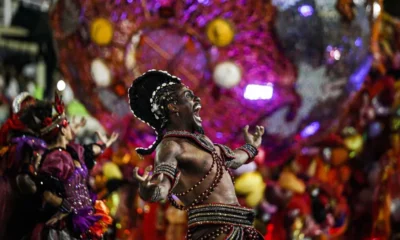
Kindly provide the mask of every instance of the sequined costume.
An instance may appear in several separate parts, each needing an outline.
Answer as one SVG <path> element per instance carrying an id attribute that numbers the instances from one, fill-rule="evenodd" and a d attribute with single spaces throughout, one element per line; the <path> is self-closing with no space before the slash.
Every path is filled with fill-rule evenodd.
<path id="1" fill-rule="evenodd" d="M 63 219 L 56 227 L 46 227 L 43 222 L 37 225 L 31 239 L 101 239 L 108 226 L 111 222 L 111 218 L 108 214 L 108 210 L 102 201 L 97 201 L 91 197 L 88 187 L 88 169 L 85 162 L 85 151 L 84 147 L 74 144 L 69 144 L 67 149 L 57 148 L 49 150 L 45 153 L 40 167 L 38 173 L 43 176 L 50 176 L 52 182 L 58 182 L 59 187 L 55 184 L 44 183 L 46 189 L 56 185 L 51 190 L 63 198 L 63 202 L 59 209 L 52 209 L 53 213 L 60 211 L 69 213 L 68 217 Z"/>
<path id="2" fill-rule="evenodd" d="M 173 186 L 170 191 L 169 198 L 171 204 L 177 208 L 188 212 L 189 221 L 187 239 L 199 240 L 200 239 L 212 239 L 217 237 L 222 234 L 227 234 L 226 239 L 232 240 L 237 239 L 264 239 L 262 235 L 256 231 L 253 227 L 254 214 L 252 210 L 236 205 L 232 205 L 216 203 L 205 203 L 206 201 L 220 182 L 225 170 L 230 173 L 229 167 L 234 157 L 234 152 L 227 147 L 219 144 L 213 145 L 204 139 L 203 135 L 180 131 L 173 131 L 165 133 L 164 138 L 173 137 L 187 138 L 191 140 L 203 149 L 212 155 L 213 162 L 209 170 L 195 185 L 180 193 L 174 192 L 175 187 L 181 179 L 182 175 L 178 168 L 167 164 L 160 164 L 155 167 L 154 175 L 162 173 L 172 180 Z M 187 206 L 180 205 L 175 199 L 177 197 L 185 196 L 199 186 L 203 184 L 204 180 L 211 174 L 213 167 L 217 169 L 216 173 L 209 187 L 203 193 L 199 195 Z M 216 146 L 220 149 L 221 154 L 217 153 Z M 231 173 L 232 181 L 233 177 Z"/>

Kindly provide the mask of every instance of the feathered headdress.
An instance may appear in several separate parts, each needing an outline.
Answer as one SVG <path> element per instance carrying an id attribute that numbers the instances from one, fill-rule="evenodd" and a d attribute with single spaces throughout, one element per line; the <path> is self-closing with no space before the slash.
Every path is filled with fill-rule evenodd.
<path id="1" fill-rule="evenodd" d="M 36 99 L 33 97 L 27 92 L 23 92 L 21 93 L 15 97 L 12 103 L 12 114 L 2 126 L 1 125 L 0 132 L 0 146 L 6 145 L 8 137 L 11 131 L 23 131 L 26 127 L 24 123 L 20 121 L 20 116 L 22 112 L 31 106 L 36 103 Z"/>
<path id="2" fill-rule="evenodd" d="M 56 92 L 55 95 L 55 99 L 53 104 L 51 116 L 47 116 L 42 120 L 41 121 L 39 117 L 35 116 L 34 115 L 34 119 L 36 123 L 41 125 L 42 127 L 39 132 L 41 136 L 47 135 L 50 133 L 56 133 L 60 127 L 66 127 L 68 124 L 68 122 L 65 115 L 65 108 L 64 104 L 60 95 Z"/>

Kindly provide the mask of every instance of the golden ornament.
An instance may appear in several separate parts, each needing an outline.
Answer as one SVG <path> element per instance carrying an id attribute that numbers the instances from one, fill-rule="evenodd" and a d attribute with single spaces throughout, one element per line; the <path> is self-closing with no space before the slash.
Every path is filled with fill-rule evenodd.
<path id="1" fill-rule="evenodd" d="M 97 18 L 91 23 L 90 30 L 91 40 L 95 43 L 100 46 L 104 46 L 109 44 L 112 40 L 114 31 L 112 24 L 108 19 L 102 18 Z"/>
<path id="2" fill-rule="evenodd" d="M 228 45 L 232 42 L 234 38 L 235 32 L 233 25 L 228 21 L 224 19 L 220 18 L 216 18 L 209 23 L 206 29 L 206 34 L 210 42 L 215 45 L 219 47 L 223 47 Z"/>

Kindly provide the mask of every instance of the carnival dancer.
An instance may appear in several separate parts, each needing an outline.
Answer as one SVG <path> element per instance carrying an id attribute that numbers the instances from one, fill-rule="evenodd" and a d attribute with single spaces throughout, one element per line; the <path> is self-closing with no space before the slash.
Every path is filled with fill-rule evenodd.
<path id="1" fill-rule="evenodd" d="M 40 102 L 27 109 L 24 118 L 33 119 L 29 127 L 37 132 L 47 143 L 47 149 L 43 156 L 37 173 L 40 178 L 39 186 L 39 191 L 43 193 L 43 198 L 44 202 L 48 203 L 42 216 L 30 237 L 32 239 L 101 239 L 103 235 L 112 221 L 107 208 L 103 202 L 92 198 L 88 188 L 88 169 L 87 165 L 93 165 L 94 158 L 112 144 L 119 136 L 114 133 L 109 139 L 105 135 L 99 134 L 102 144 L 92 144 L 84 147 L 80 145 L 70 143 L 73 138 L 73 132 L 69 123 L 64 113 L 64 105 L 56 93 L 56 99 L 54 104 L 46 102 Z"/>
<path id="2" fill-rule="evenodd" d="M 34 171 L 34 166 L 40 159 L 40 155 L 46 147 L 45 142 L 36 136 L 32 130 L 28 128 L 21 119 L 21 115 L 25 112 L 28 107 L 36 103 L 37 100 L 26 92 L 23 92 L 16 97 L 12 104 L 12 111 L 11 115 L 1 127 L 0 132 L 0 226 L 0 239 L 19 239 L 32 229 L 35 221 L 33 211 L 34 207 L 33 195 L 37 189 L 34 181 L 31 176 Z"/>
<path id="3" fill-rule="evenodd" d="M 134 176 L 140 182 L 139 194 L 146 201 L 156 202 L 168 199 L 176 208 L 188 211 L 188 239 L 264 239 L 253 227 L 254 214 L 252 210 L 240 206 L 236 196 L 230 168 L 236 169 L 243 164 L 251 162 L 258 153 L 257 149 L 261 144 L 264 127 L 257 126 L 254 135 L 248 132 L 248 125 L 244 129 L 246 144 L 236 150 L 232 150 L 225 146 L 213 143 L 204 133 L 199 112 L 201 108 L 200 99 L 189 88 L 182 84 L 180 79 L 164 71 L 150 70 L 135 80 L 129 90 L 130 107 L 135 116 L 156 130 L 157 139 L 149 149 L 136 149 L 139 154 L 149 154 L 156 150 L 154 173 L 151 166 L 147 167 L 143 175 L 139 176 L 137 167 L 134 172 Z"/>

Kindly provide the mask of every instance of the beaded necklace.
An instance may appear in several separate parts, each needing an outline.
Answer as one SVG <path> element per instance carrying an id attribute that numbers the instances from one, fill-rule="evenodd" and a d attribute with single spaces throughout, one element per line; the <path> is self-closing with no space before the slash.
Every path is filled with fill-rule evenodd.
<path id="1" fill-rule="evenodd" d="M 218 185 L 223 177 L 223 173 L 224 169 L 230 174 L 233 182 L 233 176 L 230 170 L 226 166 L 223 159 L 218 155 L 216 150 L 214 146 L 210 141 L 206 140 L 204 136 L 199 134 L 196 134 L 184 131 L 170 131 L 165 134 L 163 138 L 171 137 L 175 137 L 188 138 L 192 140 L 205 150 L 211 154 L 213 160 L 212 164 L 210 168 L 207 172 L 198 182 L 188 189 L 182 192 L 178 193 L 174 193 L 171 191 L 168 195 L 169 200 L 173 206 L 178 209 L 186 211 L 193 207 L 206 201 Z M 191 192 L 204 182 L 206 178 L 210 175 L 212 171 L 216 165 L 216 173 L 214 178 L 212 182 L 208 188 L 198 196 L 187 206 L 180 205 L 173 197 L 173 195 L 178 196 L 184 196 Z"/>

